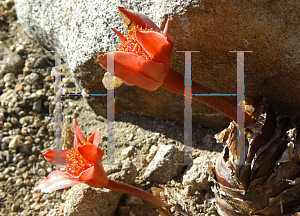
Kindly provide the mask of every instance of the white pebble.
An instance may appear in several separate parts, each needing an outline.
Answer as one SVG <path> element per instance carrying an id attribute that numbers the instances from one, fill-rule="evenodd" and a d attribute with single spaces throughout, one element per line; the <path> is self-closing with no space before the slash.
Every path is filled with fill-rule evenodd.
<path id="1" fill-rule="evenodd" d="M 23 45 L 18 45 L 15 49 L 15 51 L 18 55 L 19 54 L 23 53 L 24 49 L 24 46 Z"/>
<path id="2" fill-rule="evenodd" d="M 134 148 L 133 146 L 130 146 L 128 147 L 124 150 L 122 151 L 121 155 L 124 157 L 129 157 L 131 154 Z"/>
<path id="3" fill-rule="evenodd" d="M 4 143 L 10 143 L 10 142 L 13 138 L 13 136 L 7 136 L 3 138 L 2 141 Z"/>
<path id="4" fill-rule="evenodd" d="M 18 147 L 20 143 L 20 141 L 18 137 L 14 137 L 10 142 L 9 144 L 9 148 L 13 148 L 14 149 L 18 148 Z"/>
<path id="5" fill-rule="evenodd" d="M 3 78 L 3 79 L 5 83 L 10 83 L 14 81 L 14 75 L 11 73 L 7 73 Z"/>
<path id="6" fill-rule="evenodd" d="M 24 81 L 28 84 L 32 84 L 39 79 L 39 75 L 35 73 L 30 73 L 32 74 L 27 75 L 24 80 L 26 80 Z"/>

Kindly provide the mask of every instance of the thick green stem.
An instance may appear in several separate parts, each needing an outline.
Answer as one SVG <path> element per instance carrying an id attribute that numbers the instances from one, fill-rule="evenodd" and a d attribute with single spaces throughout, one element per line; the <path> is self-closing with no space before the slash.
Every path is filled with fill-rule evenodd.
<path id="1" fill-rule="evenodd" d="M 167 211 L 164 209 L 168 209 L 169 207 L 166 203 L 159 198 L 143 190 L 136 187 L 109 179 L 108 181 L 108 185 L 105 188 L 124 193 L 130 194 L 140 198 L 152 204 L 162 211 L 167 215 L 168 215 Z"/>
<path id="2" fill-rule="evenodd" d="M 223 113 L 230 118 L 235 121 L 236 121 L 236 108 L 237 110 L 236 104 L 227 98 L 223 96 L 193 96 L 194 99 L 206 104 L 219 111 Z M 170 68 L 169 72 L 163 83 L 161 87 L 165 88 L 167 90 L 177 94 L 184 95 L 184 75 L 181 74 L 175 70 L 171 68 Z M 200 83 L 193 80 L 192 83 L 192 91 L 195 93 L 215 93 L 217 92 Z"/>

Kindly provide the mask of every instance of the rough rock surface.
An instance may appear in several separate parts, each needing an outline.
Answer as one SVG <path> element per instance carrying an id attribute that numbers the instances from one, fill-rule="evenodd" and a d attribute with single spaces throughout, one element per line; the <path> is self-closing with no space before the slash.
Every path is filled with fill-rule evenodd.
<path id="1" fill-rule="evenodd" d="M 176 163 L 183 163 L 184 161 L 184 152 L 179 150 L 178 148 L 172 145 L 161 145 L 158 150 L 155 156 L 148 166 L 146 171 L 143 176 L 144 181 L 153 181 L 159 183 L 165 183 L 170 180 L 174 177 L 179 174 L 179 172 L 185 167 L 182 165 L 176 165 Z"/>
<path id="2" fill-rule="evenodd" d="M 64 213 L 67 216 L 88 216 L 93 215 L 102 216 L 113 215 L 119 203 L 122 193 L 106 189 L 94 188 L 89 186 L 85 184 L 81 184 L 73 187 L 69 190 Z M 114 180 L 121 181 L 128 184 L 133 184 L 134 180 L 137 175 L 136 169 L 132 162 L 126 162 L 123 166 L 119 172 L 111 174 L 109 178 Z"/>
<path id="3" fill-rule="evenodd" d="M 157 3 L 149 1 L 122 1 L 112 0 L 103 2 L 94 0 L 86 2 L 72 1 L 39 1 L 33 0 L 25 1 L 15 0 L 18 18 L 27 34 L 34 38 L 50 50 L 62 50 L 64 59 L 68 62 L 79 87 L 89 93 L 104 93 L 106 89 L 102 87 L 101 80 L 105 71 L 95 62 L 99 51 L 111 50 L 118 45 L 117 36 L 110 30 L 111 26 L 125 33 L 125 29 L 117 10 L 117 6 L 122 6 L 134 9 L 149 16 L 158 26 L 162 27 L 169 16 L 171 18 L 169 34 L 174 40 L 174 51 L 171 66 L 183 74 L 184 68 L 184 54 L 175 52 L 175 50 L 202 50 L 193 54 L 193 79 L 198 80 L 222 93 L 234 93 L 236 89 L 236 54 L 227 52 L 231 50 L 254 50 L 245 55 L 245 74 L 246 92 L 256 96 L 264 96 L 270 99 L 280 113 L 287 114 L 296 114 L 299 118 L 300 97 L 293 97 L 299 94 L 299 52 L 300 48 L 299 37 L 299 2 L 279 0 L 275 2 L 268 2 L 261 0 L 251 2 L 213 0 L 195 1 L 161 1 Z M 183 112 L 184 104 L 183 97 L 167 92 L 161 88 L 153 92 L 148 92 L 138 87 L 129 87 L 123 84 L 116 92 L 116 115 L 128 112 L 154 117 L 166 118 L 183 122 Z M 193 102 L 193 119 L 202 125 L 223 128 L 230 122 L 228 118 L 212 109 L 198 102 Z M 95 97 L 87 101 L 97 114 L 106 115 L 106 97 Z"/>
<path id="4" fill-rule="evenodd" d="M 207 164 L 209 160 L 212 160 L 208 157 L 210 156 L 209 154 L 205 155 L 204 154 L 199 157 L 193 160 L 193 165 L 188 167 L 183 176 L 183 186 L 192 186 L 192 190 L 195 191 L 209 190 L 212 184 L 213 183 L 208 180 L 209 179 L 208 166 Z"/>

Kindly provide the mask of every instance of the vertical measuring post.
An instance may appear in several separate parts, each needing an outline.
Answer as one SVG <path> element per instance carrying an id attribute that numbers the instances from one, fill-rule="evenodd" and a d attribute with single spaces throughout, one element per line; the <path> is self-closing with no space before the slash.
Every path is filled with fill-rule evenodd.
<path id="1" fill-rule="evenodd" d="M 115 104 L 115 88 L 111 88 L 113 89 L 107 89 L 107 164 L 114 164 L 115 162 L 115 157 L 114 159 L 115 151 L 115 130 L 114 126 Z M 107 82 L 109 83 L 114 82 L 114 52 L 111 52 L 111 53 L 107 55 L 107 71 L 111 73 L 111 76 L 108 76 L 108 78 Z"/>
<path id="2" fill-rule="evenodd" d="M 251 51 L 229 51 L 232 52 L 236 52 L 237 54 L 237 123 L 237 129 L 236 134 L 237 142 L 236 150 L 237 158 L 236 165 L 244 165 L 245 163 L 245 157 L 246 153 L 245 144 L 245 133 L 244 128 L 245 122 L 245 111 L 244 106 L 245 106 L 244 102 L 245 98 L 245 78 L 244 57 L 244 53 L 247 52 L 253 52 Z M 240 107 L 239 105 L 240 102 Z"/>
<path id="3" fill-rule="evenodd" d="M 175 51 L 178 52 L 184 52 L 185 58 L 185 64 L 184 85 L 184 106 L 185 104 L 184 113 L 184 163 L 181 165 L 188 165 L 192 163 L 192 52 L 201 52 L 199 51 Z"/>
<path id="4" fill-rule="evenodd" d="M 53 126 L 54 132 L 54 146 L 56 147 L 60 147 L 61 149 L 62 135 L 62 117 L 61 96 L 62 89 L 61 78 L 61 54 L 59 51 L 55 51 L 55 66 L 54 87 L 54 101 L 55 105 L 54 114 L 54 128 Z M 53 164 L 60 165 L 65 165 L 64 161 L 62 159 L 62 153 L 60 150 L 56 151 L 55 150 L 54 159 L 55 163 Z"/>

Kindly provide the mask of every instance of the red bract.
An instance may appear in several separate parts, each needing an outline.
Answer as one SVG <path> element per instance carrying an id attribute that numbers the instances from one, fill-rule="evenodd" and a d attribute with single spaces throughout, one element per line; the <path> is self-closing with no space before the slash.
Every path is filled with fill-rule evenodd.
<path id="1" fill-rule="evenodd" d="M 50 150 L 43 154 L 47 161 L 53 164 L 63 166 L 65 167 L 66 171 L 57 170 L 50 173 L 38 186 L 42 192 L 49 192 L 82 183 L 84 183 L 94 187 L 102 188 L 108 185 L 108 179 L 106 174 L 101 163 L 103 154 L 103 151 L 97 146 L 100 141 L 100 130 L 96 129 L 90 137 L 89 139 L 86 139 L 79 128 L 76 120 L 74 118 L 73 122 L 74 130 L 74 148 L 70 150 Z"/>
<path id="2" fill-rule="evenodd" d="M 171 38 L 167 34 L 169 19 L 166 24 L 164 31 L 161 31 L 149 18 L 144 15 L 130 9 L 119 7 L 120 15 L 130 23 L 127 23 L 129 30 L 127 36 L 123 36 L 121 33 L 114 29 L 111 29 L 120 37 L 121 41 L 118 51 L 105 54 L 98 57 L 98 62 L 107 70 L 107 60 L 111 54 L 111 59 L 114 59 L 114 75 L 122 79 L 124 83 L 131 86 L 135 85 L 151 91 L 155 90 L 161 86 L 169 71 L 173 42 Z"/>

